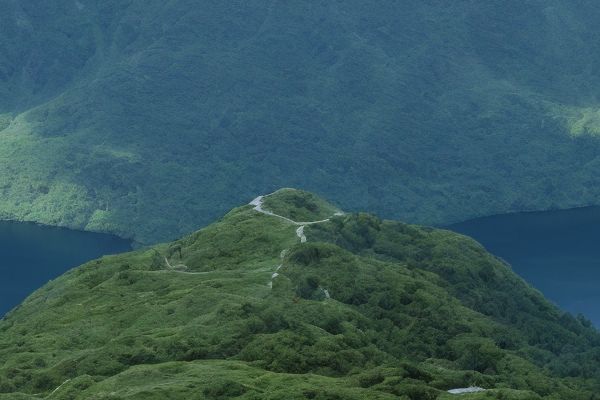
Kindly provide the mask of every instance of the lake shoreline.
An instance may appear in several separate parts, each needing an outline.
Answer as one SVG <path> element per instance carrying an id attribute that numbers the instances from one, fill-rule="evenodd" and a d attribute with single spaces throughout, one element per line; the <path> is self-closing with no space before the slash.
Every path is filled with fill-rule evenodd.
<path id="1" fill-rule="evenodd" d="M 595 239 L 600 237 L 600 206 L 589 206 L 563 210 L 510 213 L 477 218 L 442 227 L 469 236 L 481 243 L 487 250 L 510 264 L 514 271 L 563 309 L 575 315 L 581 313 L 596 326 L 600 326 L 600 294 L 596 294 L 595 286 L 600 280 L 600 252 Z"/>
<path id="2" fill-rule="evenodd" d="M 133 246 L 131 241 L 111 234 L 75 230 L 63 227 L 49 226 L 32 222 L 0 221 L 0 257 L 3 261 L 0 267 L 0 313 L 3 316 L 21 302 L 30 294 L 47 282 L 84 263 L 103 256 L 131 251 Z"/>

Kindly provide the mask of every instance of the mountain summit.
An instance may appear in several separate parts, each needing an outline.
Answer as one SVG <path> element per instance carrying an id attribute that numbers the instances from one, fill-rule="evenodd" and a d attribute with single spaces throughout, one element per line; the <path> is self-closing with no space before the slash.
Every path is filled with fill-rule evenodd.
<path id="1" fill-rule="evenodd" d="M 600 336 L 586 321 L 561 312 L 472 239 L 451 232 L 388 221 L 366 213 L 347 214 L 311 193 L 286 188 L 234 209 L 210 226 L 174 242 L 92 261 L 45 285 L 0 321 L 0 399 L 7 399 L 133 399 L 414 399 L 454 398 L 454 393 L 473 392 L 468 399 L 589 399 L 598 388 Z"/>

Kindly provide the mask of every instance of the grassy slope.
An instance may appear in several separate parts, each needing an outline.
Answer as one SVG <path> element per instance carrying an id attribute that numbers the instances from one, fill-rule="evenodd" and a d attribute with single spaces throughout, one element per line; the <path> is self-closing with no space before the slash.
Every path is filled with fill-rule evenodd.
<path id="1" fill-rule="evenodd" d="M 599 195 L 597 126 L 600 50 L 595 34 L 599 10 L 590 2 L 557 0 L 490 2 L 385 1 L 372 8 L 360 1 L 292 3 L 256 1 L 229 3 L 207 0 L 201 8 L 189 0 L 161 1 L 31 0 L 27 2 L 0 1 L 0 217 L 120 233 L 146 243 L 178 237 L 205 224 L 257 193 L 266 193 L 283 186 L 302 187 L 328 196 L 347 209 L 370 210 L 384 216 L 425 223 L 444 222 L 501 211 L 563 207 L 595 203 Z"/>
<path id="2" fill-rule="evenodd" d="M 494 389 L 483 395 L 465 396 L 470 399 L 589 399 L 600 378 L 597 361 L 600 348 L 600 336 L 585 323 L 563 314 L 470 239 L 445 231 L 431 230 L 378 219 L 366 213 L 335 217 L 332 221 L 307 227 L 308 243 L 298 244 L 294 224 L 256 212 L 245 205 L 204 229 L 175 242 L 94 261 L 73 270 L 38 290 L 0 323 L 0 399 L 38 399 L 69 379 L 51 398 L 56 399 L 220 399 L 361 399 L 366 398 L 443 399 L 447 389 L 475 384 Z M 178 269 L 185 263 L 189 274 L 168 270 L 164 257 Z M 306 193 L 297 192 L 291 206 L 306 198 Z M 280 275 L 271 280 L 278 263 Z M 286 198 L 294 198 L 294 191 L 286 191 Z"/>

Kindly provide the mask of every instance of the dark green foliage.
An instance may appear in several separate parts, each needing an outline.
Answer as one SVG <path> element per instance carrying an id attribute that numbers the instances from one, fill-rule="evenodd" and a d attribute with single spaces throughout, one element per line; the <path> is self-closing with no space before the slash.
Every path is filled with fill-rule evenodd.
<path id="1" fill-rule="evenodd" d="M 315 238 L 333 242 L 359 254 L 387 261 L 401 261 L 414 270 L 426 270 L 434 273 L 436 281 L 468 307 L 491 317 L 503 324 L 518 328 L 520 335 L 504 327 L 495 333 L 495 345 L 501 348 L 512 350 L 526 346 L 523 350 L 539 363 L 551 368 L 559 374 L 567 376 L 589 376 L 600 341 L 596 330 L 587 322 L 560 311 L 545 300 L 540 293 L 532 289 L 511 271 L 510 267 L 485 251 L 479 244 L 468 238 L 446 231 L 419 227 L 391 221 L 384 221 L 362 215 L 350 215 L 334 219 L 330 225 L 316 225 L 308 228 L 308 234 Z M 354 241 L 353 237 L 362 237 L 358 232 L 367 233 L 368 240 Z M 407 303 L 402 293 L 395 293 L 396 301 Z M 379 303 L 385 308 L 389 308 L 393 297 Z M 572 359 L 576 359 L 582 367 L 573 369 Z M 566 341 L 571 343 L 568 353 L 564 353 Z M 550 359 L 557 356 L 562 361 L 549 363 Z M 481 369 L 489 366 L 472 367 L 467 369 Z M 590 353 L 589 346 L 596 348 Z M 527 346 L 536 346 L 535 350 Z"/>
<path id="2" fill-rule="evenodd" d="M 292 2 L 206 0 L 201 6 L 189 0 L 103 0 L 0 0 L 0 217 L 118 233 L 145 243 L 172 239 L 207 224 L 233 206 L 283 186 L 298 186 L 324 194 L 347 210 L 370 210 L 385 216 L 422 223 L 443 223 L 496 212 L 596 204 L 600 195 L 598 164 L 600 120 L 596 97 L 600 87 L 600 42 L 595 36 L 600 15 L 593 1 L 543 0 L 471 1 L 381 0 L 375 8 L 361 0 Z"/>
<path id="3" fill-rule="evenodd" d="M 210 387 L 205 388 L 203 391 L 204 396 L 208 399 L 226 399 L 235 398 L 240 396 L 244 394 L 247 390 L 244 386 L 238 383 L 238 382 L 226 380 L 227 381 L 213 383 Z"/>

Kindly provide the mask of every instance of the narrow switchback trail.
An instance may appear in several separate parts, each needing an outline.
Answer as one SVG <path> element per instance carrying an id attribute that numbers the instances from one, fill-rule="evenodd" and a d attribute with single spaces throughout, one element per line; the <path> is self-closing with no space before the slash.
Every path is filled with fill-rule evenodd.
<path id="1" fill-rule="evenodd" d="M 170 264 L 170 263 L 167 257 L 164 257 L 164 259 L 168 269 L 173 271 L 176 272 L 185 272 L 181 270 L 186 270 L 189 268 L 184 264 L 178 264 L 174 266 Z"/>
<path id="2" fill-rule="evenodd" d="M 291 219 L 284 216 L 279 215 L 272 212 L 263 208 L 263 202 L 264 198 L 270 196 L 271 194 L 267 195 L 263 195 L 259 196 L 249 203 L 249 204 L 254 206 L 254 210 L 263 214 L 279 218 L 291 223 L 295 225 L 300 225 L 298 226 L 317 224 L 326 222 L 330 221 L 330 217 L 322 220 L 310 221 L 295 221 Z M 338 212 L 333 215 L 343 215 L 343 212 Z"/>
<path id="3" fill-rule="evenodd" d="M 301 243 L 306 243 L 307 239 L 304 230 L 307 225 L 311 225 L 329 222 L 332 218 L 327 218 L 322 220 L 312 221 L 301 221 L 303 222 L 296 221 L 281 215 L 276 214 L 264 208 L 263 203 L 264 198 L 271 195 L 260 195 L 253 200 L 248 204 L 254 206 L 254 210 L 260 213 L 270 216 L 282 219 L 298 227 L 295 232 Z M 273 286 L 273 280 L 280 275 L 278 271 L 282 268 L 283 264 L 279 264 L 276 268 L 275 272 L 272 274 L 271 279 L 268 285 L 271 289 Z M 328 289 L 321 288 L 323 291 L 326 298 L 331 299 Z M 282 262 L 289 249 L 284 249 L 280 255 Z M 337 212 L 332 215 L 334 216 L 343 215 L 343 212 Z"/>
<path id="4" fill-rule="evenodd" d="M 299 239 L 301 243 L 305 243 L 307 239 L 304 233 L 305 226 L 329 222 L 330 218 L 314 221 L 303 221 L 301 222 L 292 220 L 292 219 L 274 213 L 268 210 L 264 209 L 263 205 L 263 201 L 265 197 L 270 195 L 261 195 L 254 199 L 249 204 L 254 206 L 254 210 L 260 213 L 282 219 L 290 223 L 299 226 L 296 230 L 296 234 Z M 340 212 L 338 212 L 333 215 L 344 215 Z"/>
<path id="5" fill-rule="evenodd" d="M 313 221 L 296 221 L 281 215 L 277 214 L 265 209 L 263 206 L 263 202 L 264 198 L 271 195 L 261 195 L 254 199 L 249 204 L 254 206 L 254 210 L 260 213 L 277 218 L 281 219 L 291 224 L 298 226 L 295 232 L 301 244 L 307 242 L 307 238 L 304 232 L 304 228 L 308 225 L 312 225 L 329 222 L 331 218 Z M 172 265 L 167 257 L 165 255 L 164 260 L 166 267 L 164 270 L 156 272 L 170 272 L 182 274 L 195 275 L 207 274 L 209 272 L 189 272 L 189 267 L 183 263 Z M 273 280 L 280 275 L 278 271 L 282 268 L 283 264 L 279 264 L 273 273 L 269 285 L 272 289 Z M 285 249 L 280 252 L 281 263 L 289 249 Z M 329 292 L 323 288 L 326 298 L 330 298 Z M 343 215 L 343 212 L 336 212 L 332 216 Z"/>

